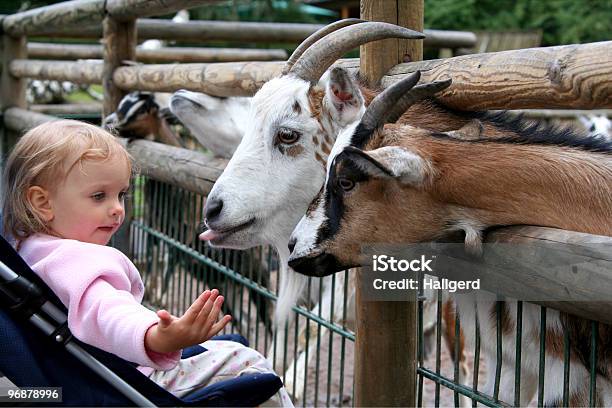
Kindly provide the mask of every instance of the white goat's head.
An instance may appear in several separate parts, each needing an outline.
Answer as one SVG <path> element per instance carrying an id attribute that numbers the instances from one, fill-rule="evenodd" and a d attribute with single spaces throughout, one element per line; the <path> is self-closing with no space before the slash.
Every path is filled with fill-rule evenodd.
<path id="1" fill-rule="evenodd" d="M 349 20 L 335 23 L 314 34 L 302 43 L 288 61 L 281 76 L 266 83 L 253 98 L 248 119 L 249 127 L 235 153 L 209 195 L 206 208 L 207 231 L 200 237 L 213 245 L 234 248 L 244 248 L 264 244 L 272 244 L 280 251 L 287 252 L 286 246 L 290 233 L 311 200 L 323 185 L 326 161 L 334 141 L 339 131 L 359 118 L 363 112 L 363 98 L 358 87 L 344 69 L 336 68 L 322 78 L 327 70 L 341 55 L 360 44 L 385 38 L 422 38 L 423 34 L 385 23 L 370 23 L 357 20 Z M 337 28 L 356 23 L 349 27 Z"/>
<path id="2" fill-rule="evenodd" d="M 193 92 L 185 90 L 180 90 L 172 95 L 169 103 L 170 111 L 188 128 L 190 132 L 201 145 L 211 151 L 214 155 L 219 157 L 230 158 L 236 149 L 246 131 L 251 98 L 247 97 L 233 97 L 225 98 L 212 96 L 202 93 Z"/>

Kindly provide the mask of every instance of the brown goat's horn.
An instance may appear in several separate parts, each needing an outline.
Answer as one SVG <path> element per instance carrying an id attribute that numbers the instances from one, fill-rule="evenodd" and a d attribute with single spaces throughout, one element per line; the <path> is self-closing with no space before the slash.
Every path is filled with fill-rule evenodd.
<path id="1" fill-rule="evenodd" d="M 420 71 L 417 71 L 392 85 L 375 97 L 367 108 L 361 120 L 361 124 L 365 129 L 373 130 L 384 124 L 388 112 L 393 109 L 396 102 L 411 90 L 420 79 Z"/>
<path id="2" fill-rule="evenodd" d="M 451 85 L 452 79 L 447 79 L 417 86 L 412 89 L 405 95 L 401 96 L 399 100 L 395 99 L 390 104 L 391 108 L 386 111 L 381 123 L 381 124 L 390 123 L 395 123 L 404 113 L 409 107 L 417 101 L 431 96 Z"/>
<path id="3" fill-rule="evenodd" d="M 306 50 L 293 66 L 289 73 L 312 83 L 316 83 L 327 69 L 339 58 L 345 53 L 358 46 L 370 42 L 390 38 L 421 39 L 425 38 L 424 34 L 395 25 L 381 22 L 366 22 L 349 26 L 331 33 L 316 42 Z"/>
<path id="4" fill-rule="evenodd" d="M 333 32 L 347 26 L 364 22 L 365 20 L 354 18 L 349 18 L 337 21 L 323 27 L 312 34 L 303 41 L 294 51 L 287 61 L 282 71 L 282 75 L 286 75 L 291 69 L 295 63 L 300 57 L 309 47 L 320 39 Z"/>

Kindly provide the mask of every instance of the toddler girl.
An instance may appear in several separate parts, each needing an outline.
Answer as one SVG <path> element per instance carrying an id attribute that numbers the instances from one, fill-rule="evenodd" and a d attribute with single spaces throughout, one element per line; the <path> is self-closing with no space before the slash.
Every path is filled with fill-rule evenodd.
<path id="1" fill-rule="evenodd" d="M 201 294 L 181 317 L 175 317 L 163 309 L 155 313 L 141 305 L 144 289 L 139 273 L 130 260 L 119 251 L 106 245 L 122 223 L 125 215 L 124 202 L 132 171 L 130 156 L 111 134 L 93 125 L 70 120 L 60 120 L 40 125 L 26 133 L 16 145 L 8 159 L 4 178 L 3 207 L 4 231 L 15 239 L 18 252 L 56 294 L 68 309 L 68 325 L 74 336 L 80 340 L 140 365 L 139 370 L 161 386 L 179 397 L 183 397 L 211 383 L 245 373 L 272 372 L 269 362 L 257 352 L 238 343 L 227 341 L 208 341 L 211 337 L 220 332 L 230 320 L 229 315 L 218 319 L 223 300 L 216 289 L 208 290 Z M 180 359 L 182 348 L 201 343 L 206 348 L 206 352 L 184 360 Z M 285 406 L 293 406 L 285 390 L 281 389 L 270 402 Z"/>

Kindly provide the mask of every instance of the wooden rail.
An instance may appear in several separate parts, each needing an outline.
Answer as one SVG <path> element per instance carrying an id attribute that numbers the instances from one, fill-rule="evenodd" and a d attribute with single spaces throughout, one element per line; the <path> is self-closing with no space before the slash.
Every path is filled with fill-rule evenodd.
<path id="1" fill-rule="evenodd" d="M 206 62 L 259 61 L 282 60 L 287 59 L 287 52 L 283 49 L 263 49 L 227 48 L 179 47 L 164 47 L 152 50 L 136 48 L 136 61 L 147 63 L 167 63 L 178 62 L 183 63 Z M 31 43 L 27 44 L 28 57 L 34 59 L 74 60 L 79 59 L 101 59 L 103 55 L 103 46 L 92 45 L 45 43 Z"/>
<path id="2" fill-rule="evenodd" d="M 295 43 L 300 42 L 323 26 L 316 24 L 294 23 L 237 22 L 199 20 L 182 23 L 176 23 L 167 20 L 151 19 L 138 19 L 136 26 L 139 40 L 154 39 L 182 41 L 196 43 L 214 41 L 227 41 L 257 43 Z M 427 29 L 423 31 L 427 37 L 424 41 L 424 46 L 434 48 L 448 48 L 473 47 L 476 43 L 476 35 L 471 32 Z M 35 34 L 56 37 L 94 39 L 102 37 L 102 29 L 100 25 L 90 25 L 84 27 L 62 26 L 41 27 Z"/>
<path id="3" fill-rule="evenodd" d="M 442 102 L 456 108 L 466 110 L 505 109 L 525 109 L 546 107 L 572 109 L 612 108 L 612 79 L 609 74 L 612 70 L 612 41 L 603 42 L 472 55 L 439 60 L 407 63 L 396 65 L 381 80 L 383 87 L 393 83 L 418 69 L 422 70 L 422 81 L 452 78 L 454 83 L 439 97 Z M 280 73 L 283 62 L 247 62 L 198 64 L 125 66 L 115 70 L 113 77 L 116 85 L 123 90 L 156 90 L 170 92 L 182 89 L 205 92 L 218 96 L 240 96 L 251 95 L 264 83 Z M 26 60 L 15 60 L 10 63 L 11 74 L 18 78 L 23 77 L 45 78 L 95 83 L 100 81 L 99 64 Z M 350 70 L 358 70 L 359 59 L 346 59 L 338 63 Z"/>
<path id="4" fill-rule="evenodd" d="M 422 81 L 453 78 L 453 85 L 440 95 L 441 101 L 449 106 L 466 110 L 552 108 L 570 108 L 581 109 L 612 108 L 612 41 L 573 45 L 526 49 L 463 56 L 441 60 L 425 61 L 395 66 L 382 81 L 384 87 L 403 78 L 410 73 L 419 69 L 422 73 Z"/>

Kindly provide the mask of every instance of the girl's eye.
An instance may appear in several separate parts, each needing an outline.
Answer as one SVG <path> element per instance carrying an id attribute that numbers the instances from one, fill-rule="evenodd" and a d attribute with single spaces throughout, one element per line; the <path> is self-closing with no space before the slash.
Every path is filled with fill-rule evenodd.
<path id="1" fill-rule="evenodd" d="M 105 197 L 105 193 L 99 192 L 100 193 L 96 193 L 91 196 L 95 201 L 102 201 Z"/>
<path id="2" fill-rule="evenodd" d="M 349 191 L 354 188 L 355 184 L 355 182 L 354 181 L 347 178 L 339 178 L 338 181 L 338 185 L 342 190 L 346 192 Z"/>
<path id="3" fill-rule="evenodd" d="M 292 144 L 296 143 L 299 139 L 301 134 L 297 132 L 290 129 L 282 128 L 278 130 L 277 134 L 277 138 L 280 143 L 287 144 Z"/>

